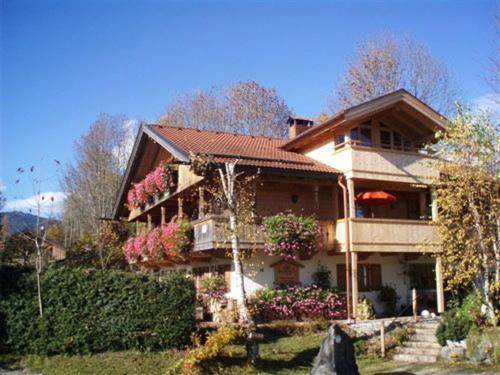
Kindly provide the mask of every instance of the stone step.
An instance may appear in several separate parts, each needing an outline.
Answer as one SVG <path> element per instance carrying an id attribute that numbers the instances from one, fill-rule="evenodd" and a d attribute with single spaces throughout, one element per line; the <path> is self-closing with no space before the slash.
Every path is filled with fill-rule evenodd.
<path id="1" fill-rule="evenodd" d="M 396 354 L 393 356 L 393 360 L 398 361 L 416 363 L 432 363 L 436 362 L 437 358 L 437 356 L 429 355 L 425 355 L 403 354 Z"/>
<path id="2" fill-rule="evenodd" d="M 403 344 L 405 347 L 422 348 L 426 348 L 441 349 L 441 347 L 439 343 L 429 342 L 411 341 L 407 341 Z"/>
<path id="3" fill-rule="evenodd" d="M 437 328 L 415 328 L 415 330 L 414 330 L 416 334 L 431 335 L 435 335 L 436 329 Z"/>
<path id="4" fill-rule="evenodd" d="M 410 336 L 410 341 L 429 342 L 434 343 L 438 343 L 437 339 L 434 334 L 415 334 Z"/>
<path id="5" fill-rule="evenodd" d="M 397 351 L 398 354 L 403 354 L 422 355 L 426 355 L 437 356 L 441 353 L 439 348 L 433 348 L 411 347 L 407 347 L 403 346 L 398 348 Z"/>

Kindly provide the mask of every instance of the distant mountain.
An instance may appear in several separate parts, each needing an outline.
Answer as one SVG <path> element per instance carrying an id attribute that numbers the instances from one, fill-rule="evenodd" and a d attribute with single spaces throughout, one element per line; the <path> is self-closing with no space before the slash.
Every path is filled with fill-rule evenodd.
<path id="1" fill-rule="evenodd" d="M 36 231 L 36 225 L 37 219 L 36 215 L 28 213 L 17 211 L 13 211 L 9 212 L 0 212 L 0 217 L 3 223 L 7 220 L 7 226 L 8 234 L 11 235 L 16 233 L 25 231 L 29 231 L 33 233 Z M 50 220 L 44 217 L 40 217 L 40 224 L 44 224 L 47 228 L 51 224 L 55 222 L 55 220 Z"/>

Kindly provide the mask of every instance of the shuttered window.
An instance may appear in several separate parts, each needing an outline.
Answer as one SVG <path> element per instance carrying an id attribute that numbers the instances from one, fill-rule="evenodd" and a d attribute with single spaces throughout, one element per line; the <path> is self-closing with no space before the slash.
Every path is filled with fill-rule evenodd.
<path id="1" fill-rule="evenodd" d="M 358 264 L 358 289 L 361 291 L 367 291 L 380 290 L 382 285 L 381 268 L 381 264 Z M 345 264 L 337 264 L 337 287 L 342 291 L 346 291 L 346 273 Z"/>

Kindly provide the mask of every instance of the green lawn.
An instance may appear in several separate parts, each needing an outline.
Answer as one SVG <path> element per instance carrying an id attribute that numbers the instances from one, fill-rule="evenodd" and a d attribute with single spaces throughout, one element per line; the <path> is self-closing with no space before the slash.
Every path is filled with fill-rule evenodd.
<path id="1" fill-rule="evenodd" d="M 260 351 L 261 359 L 256 367 L 246 366 L 244 346 L 239 344 L 228 346 L 222 356 L 205 364 L 202 370 L 203 374 L 308 374 L 319 348 L 320 341 L 324 337 L 324 333 L 308 333 L 290 336 L 266 334 L 266 342 L 260 345 Z M 144 353 L 133 351 L 128 352 L 106 353 L 83 356 L 56 356 L 48 357 L 28 356 L 17 360 L 18 365 L 26 366 L 45 375 L 100 374 L 108 375 L 131 374 L 164 374 L 166 368 L 182 357 L 183 353 L 178 351 L 170 351 L 151 353 Z M 361 374 L 371 375 L 390 372 L 399 369 L 410 370 L 408 365 L 393 362 L 362 354 L 357 354 L 357 361 Z M 446 369 L 451 370 L 494 371 L 495 369 L 484 367 L 473 367 L 465 365 L 453 365 L 437 363 L 435 369 L 439 372 L 444 373 Z M 6 362 L 13 363 L 13 358 L 3 357 L 4 367 Z M 426 367 L 420 366 L 412 366 L 411 370 L 418 370 Z"/>

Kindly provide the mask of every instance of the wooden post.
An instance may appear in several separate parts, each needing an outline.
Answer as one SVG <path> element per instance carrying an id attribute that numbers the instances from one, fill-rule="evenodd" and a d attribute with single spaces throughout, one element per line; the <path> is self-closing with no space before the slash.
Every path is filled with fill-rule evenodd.
<path id="1" fill-rule="evenodd" d="M 147 230 L 148 232 L 152 230 L 152 218 L 150 214 L 147 214 Z"/>
<path id="2" fill-rule="evenodd" d="M 383 321 L 380 324 L 380 330 L 381 348 L 381 357 L 384 358 L 385 358 L 385 327 Z"/>
<path id="3" fill-rule="evenodd" d="M 182 221 L 183 217 L 183 199 L 179 194 L 178 199 L 178 217 L 179 221 Z"/>
<path id="4" fill-rule="evenodd" d="M 417 322 L 418 320 L 418 314 L 417 307 L 418 309 L 417 298 L 417 292 L 415 288 L 413 288 L 412 291 L 412 305 L 414 321 Z"/>
<path id="5" fill-rule="evenodd" d="M 199 189 L 199 198 L 198 200 L 199 208 L 198 212 L 199 210 L 198 218 L 202 219 L 205 215 L 205 211 L 204 192 L 204 188 L 200 186 Z"/>
<path id="6" fill-rule="evenodd" d="M 140 233 L 140 223 L 139 221 L 135 221 L 136 233 L 136 235 L 139 235 Z"/>
<path id="7" fill-rule="evenodd" d="M 353 219 L 354 218 L 356 217 L 355 198 L 355 192 L 354 181 L 351 179 L 347 179 L 348 198 L 349 202 L 349 218 Z"/>
<path id="8" fill-rule="evenodd" d="M 438 219 L 438 209 L 436 200 L 434 198 L 434 193 L 432 190 L 431 194 L 431 198 L 432 202 L 431 207 L 432 205 L 432 220 L 435 221 Z"/>
<path id="9" fill-rule="evenodd" d="M 319 187 L 318 185 L 314 185 L 314 211 L 317 215 L 318 214 L 319 206 Z"/>
<path id="10" fill-rule="evenodd" d="M 166 210 L 164 206 L 161 206 L 161 225 L 167 224 L 166 223 Z"/>
<path id="11" fill-rule="evenodd" d="M 438 314 L 443 314 L 445 309 L 444 296 L 443 276 L 442 271 L 442 260 L 441 256 L 437 256 L 435 265 L 436 283 L 437 304 L 437 308 Z"/>
<path id="12" fill-rule="evenodd" d="M 357 319 L 358 292 L 358 276 L 357 278 L 358 272 L 357 266 L 358 260 L 358 254 L 355 252 L 351 252 L 351 273 L 352 295 L 352 311 L 354 319 Z"/>
<path id="13" fill-rule="evenodd" d="M 419 213 L 420 219 L 428 219 L 427 216 L 426 197 L 426 193 L 424 192 L 419 192 Z"/>
<path id="14" fill-rule="evenodd" d="M 335 183 L 332 188 L 333 208 L 333 217 L 335 221 L 338 220 L 339 213 L 338 212 L 338 188 L 336 183 Z"/>

